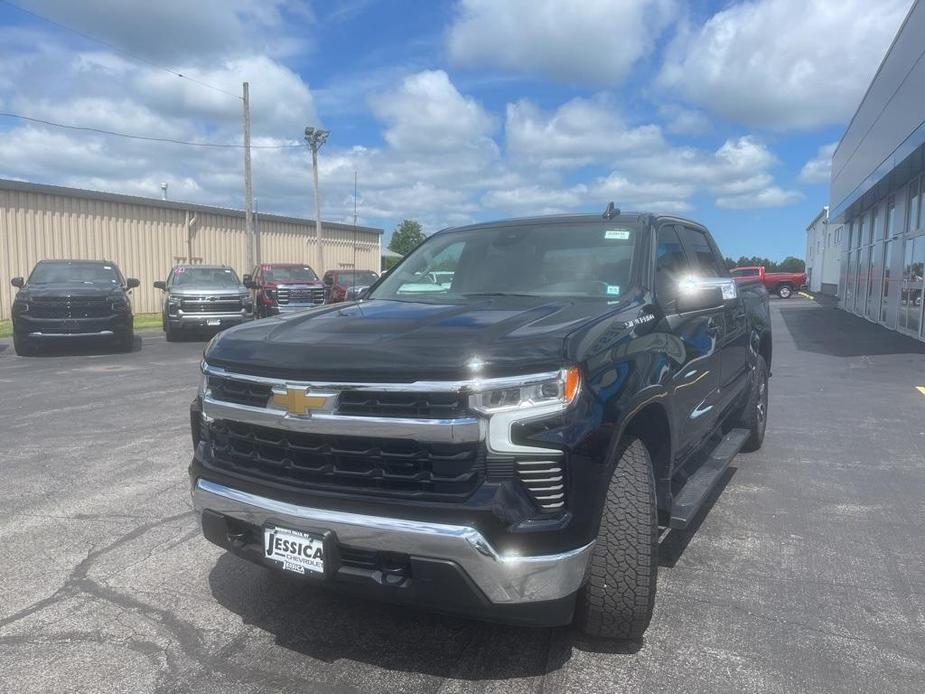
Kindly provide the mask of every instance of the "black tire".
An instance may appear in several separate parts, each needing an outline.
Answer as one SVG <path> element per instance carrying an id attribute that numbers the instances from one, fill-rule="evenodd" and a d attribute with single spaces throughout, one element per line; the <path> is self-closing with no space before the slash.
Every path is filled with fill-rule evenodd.
<path id="1" fill-rule="evenodd" d="M 750 435 L 741 449 L 745 452 L 753 452 L 761 448 L 766 431 L 768 407 L 768 368 L 764 356 L 758 355 L 754 366 L 751 372 L 751 382 L 749 395 L 738 421 L 737 428 L 749 429 Z"/>
<path id="2" fill-rule="evenodd" d="M 20 356 L 34 356 L 38 351 L 34 341 L 25 335 L 23 335 L 14 331 L 13 340 L 14 351 Z"/>
<path id="3" fill-rule="evenodd" d="M 164 330 L 165 332 L 165 337 L 167 342 L 174 342 L 178 341 L 179 337 L 177 330 L 172 328 L 169 322 L 166 322 Z"/>
<path id="4" fill-rule="evenodd" d="M 793 289 L 789 284 L 784 284 L 777 287 L 777 292 L 778 296 L 782 299 L 790 299 L 793 293 Z"/>
<path id="5" fill-rule="evenodd" d="M 657 572 L 657 546 L 658 530 L 654 476 L 649 452 L 639 439 L 628 439 L 618 451 L 618 460 L 607 490 L 598 536 L 592 552 L 586 582 L 579 594 L 576 607 L 576 624 L 585 634 L 595 637 L 638 640 L 642 636 L 650 622 L 654 606 Z"/>

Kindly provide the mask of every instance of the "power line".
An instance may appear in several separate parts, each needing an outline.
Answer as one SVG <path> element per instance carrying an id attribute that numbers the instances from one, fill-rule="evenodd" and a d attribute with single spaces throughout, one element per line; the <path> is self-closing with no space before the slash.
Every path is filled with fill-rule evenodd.
<path id="1" fill-rule="evenodd" d="M 99 128 L 66 124 L 7 112 L 0 112 L 0 117 L 8 117 L 65 129 L 88 132 L 137 140 L 175 144 L 189 146 L 212 148 L 244 148 L 245 144 L 227 143 L 217 143 L 186 141 L 174 139 L 139 135 L 108 130 Z M 302 148 L 306 145 L 301 144 L 277 145 L 250 145 L 250 149 L 263 149 L 274 150 Z"/>
<path id="2" fill-rule="evenodd" d="M 92 36 L 20 6 L 9 0 L 0 0 L 0 2 L 12 7 L 21 12 L 64 30 L 71 32 L 87 40 L 97 43 L 131 59 L 167 73 L 221 93 L 239 100 L 243 98 L 221 88 L 157 64 L 147 59 L 129 52 L 103 40 Z"/>

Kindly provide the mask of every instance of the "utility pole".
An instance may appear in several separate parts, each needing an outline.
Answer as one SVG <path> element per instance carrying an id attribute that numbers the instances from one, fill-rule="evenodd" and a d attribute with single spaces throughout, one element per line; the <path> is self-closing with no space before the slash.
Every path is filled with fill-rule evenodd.
<path id="1" fill-rule="evenodd" d="M 311 148 L 312 156 L 316 230 L 316 253 L 318 269 L 323 274 L 326 270 L 324 264 L 322 238 L 319 182 L 318 181 L 318 161 L 317 152 L 326 141 L 331 131 L 312 127 L 306 127 L 304 135 L 305 140 Z"/>
<path id="2" fill-rule="evenodd" d="M 245 199 L 246 260 L 245 273 L 251 273 L 258 260 L 256 256 L 256 244 L 253 214 L 253 196 L 251 166 L 251 128 L 249 102 L 249 83 L 244 81 L 243 86 L 244 169 Z"/>

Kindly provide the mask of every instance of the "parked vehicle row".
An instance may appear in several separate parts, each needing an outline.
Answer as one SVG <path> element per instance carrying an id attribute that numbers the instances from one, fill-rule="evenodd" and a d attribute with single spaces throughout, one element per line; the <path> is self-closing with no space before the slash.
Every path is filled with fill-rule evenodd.
<path id="1" fill-rule="evenodd" d="M 304 310 L 320 304 L 356 300 L 379 276 L 373 271 L 336 270 L 327 272 L 322 281 L 311 267 L 303 263 L 270 263 L 260 265 L 242 278 L 228 265 L 181 264 L 174 266 L 165 279 L 154 282 L 153 286 L 163 292 L 161 307 L 162 326 L 168 341 L 173 341 L 186 334 L 215 332 L 257 318 Z M 131 290 L 141 285 L 137 278 L 125 278 L 115 263 L 105 260 L 41 260 L 27 278 L 15 277 L 11 282 L 18 290 L 12 305 L 14 348 L 19 355 L 32 355 L 44 344 L 80 339 L 109 341 L 122 351 L 132 350 L 134 323 Z"/>

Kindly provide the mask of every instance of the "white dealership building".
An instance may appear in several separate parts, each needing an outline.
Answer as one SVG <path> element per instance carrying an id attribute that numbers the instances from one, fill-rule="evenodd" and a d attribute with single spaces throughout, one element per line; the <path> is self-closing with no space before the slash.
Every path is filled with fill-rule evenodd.
<path id="1" fill-rule="evenodd" d="M 925 337 L 922 294 L 925 263 L 925 192 L 925 14 L 925 1 L 915 1 L 837 147 L 833 157 L 828 226 L 843 224 L 840 247 L 839 286 L 839 307 L 920 340 Z"/>
<path id="2" fill-rule="evenodd" d="M 829 223 L 829 209 L 826 205 L 816 216 L 807 228 L 807 243 L 805 257 L 808 288 L 814 292 L 837 295 L 839 288 L 841 257 L 841 240 L 843 225 Z"/>

